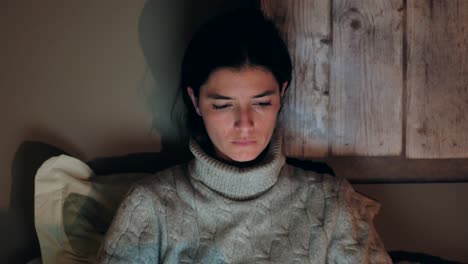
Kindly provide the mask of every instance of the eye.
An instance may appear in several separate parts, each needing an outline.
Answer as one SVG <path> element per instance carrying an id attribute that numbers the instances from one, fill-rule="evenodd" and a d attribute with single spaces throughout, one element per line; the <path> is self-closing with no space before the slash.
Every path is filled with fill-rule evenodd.
<path id="1" fill-rule="evenodd" d="M 254 104 L 257 105 L 261 107 L 264 107 L 271 106 L 271 102 L 258 102 Z"/>
<path id="2" fill-rule="evenodd" d="M 219 105 L 213 104 L 212 107 L 213 105 L 213 109 L 218 110 L 225 109 L 231 106 L 231 104 L 227 104 Z"/>

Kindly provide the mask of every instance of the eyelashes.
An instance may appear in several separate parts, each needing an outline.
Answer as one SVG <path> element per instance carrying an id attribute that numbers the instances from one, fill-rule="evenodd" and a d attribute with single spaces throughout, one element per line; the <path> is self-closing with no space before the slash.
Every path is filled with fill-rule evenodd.
<path id="1" fill-rule="evenodd" d="M 218 105 L 213 104 L 212 107 L 213 105 L 213 109 L 218 110 L 225 109 L 233 105 L 230 104 Z"/>
<path id="2" fill-rule="evenodd" d="M 232 104 L 224 104 L 220 105 L 214 104 L 212 106 L 214 110 L 220 110 L 227 109 L 233 106 Z M 254 106 L 262 107 L 268 107 L 272 105 L 272 103 L 270 102 L 257 102 L 259 103 L 255 103 Z"/>
<path id="3" fill-rule="evenodd" d="M 272 102 L 258 102 L 260 103 L 256 103 L 256 105 L 264 107 L 273 105 L 270 103 Z"/>

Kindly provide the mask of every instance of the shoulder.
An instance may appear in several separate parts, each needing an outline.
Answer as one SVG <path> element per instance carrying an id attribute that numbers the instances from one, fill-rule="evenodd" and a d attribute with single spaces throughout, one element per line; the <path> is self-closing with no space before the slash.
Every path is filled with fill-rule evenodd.
<path id="1" fill-rule="evenodd" d="M 301 189 L 306 188 L 309 190 L 309 194 L 317 194 L 314 190 L 319 190 L 320 195 L 324 198 L 331 198 L 338 206 L 346 208 L 353 208 L 357 209 L 362 213 L 366 212 L 371 217 L 379 212 L 380 206 L 378 202 L 355 191 L 349 181 L 343 177 L 335 176 L 332 169 L 328 167 L 325 163 L 321 163 L 305 161 L 300 161 L 296 162 L 289 162 L 284 165 L 283 169 L 283 173 L 289 181 L 294 182 Z"/>
<path id="2" fill-rule="evenodd" d="M 160 210 L 164 205 L 175 204 L 180 201 L 180 199 L 192 193 L 193 188 L 187 168 L 189 164 L 185 163 L 183 164 L 177 165 L 163 170 L 148 176 L 136 183 L 133 188 L 139 192 L 145 193 L 146 198 L 151 200 L 152 203 Z"/>
<path id="3" fill-rule="evenodd" d="M 157 172 L 146 177 L 137 182 L 135 186 L 143 188 L 143 187 L 150 191 L 157 187 L 163 187 L 174 186 L 178 183 L 182 183 L 187 181 L 187 175 L 188 177 L 187 168 L 187 163 L 183 163 Z"/>
<path id="4" fill-rule="evenodd" d="M 179 199 L 179 193 L 186 192 L 191 189 L 190 179 L 188 179 L 187 164 L 183 163 L 163 170 L 147 176 L 132 184 L 129 189 L 122 202 L 121 207 L 130 209 L 130 210 L 138 212 L 140 210 L 136 207 L 141 207 L 141 210 L 147 210 L 160 211 L 162 205 L 167 203 L 169 201 L 175 201 Z"/>
<path id="5" fill-rule="evenodd" d="M 287 158 L 286 163 L 283 168 L 283 173 L 289 176 L 290 179 L 310 188 L 319 188 L 323 190 L 327 195 L 336 194 L 339 192 L 343 179 L 335 176 L 334 170 L 325 163 L 302 160 L 290 158 Z"/>
<path id="6" fill-rule="evenodd" d="M 130 186 L 126 194 L 121 202 L 118 210 L 114 219 L 124 223 L 138 221 L 148 219 L 154 219 L 156 216 L 161 214 L 165 204 L 169 201 L 176 201 L 178 196 L 177 193 L 177 189 L 183 180 L 184 165 L 178 165 L 154 174 L 149 175 Z"/>
<path id="7" fill-rule="evenodd" d="M 127 193 L 121 203 L 119 207 L 119 211 L 132 212 L 132 214 L 144 214 L 144 212 L 153 211 L 154 209 L 152 201 L 153 194 L 147 187 L 147 186 L 136 183 L 136 184 L 131 185 Z M 118 211 L 116 216 L 120 215 Z"/>

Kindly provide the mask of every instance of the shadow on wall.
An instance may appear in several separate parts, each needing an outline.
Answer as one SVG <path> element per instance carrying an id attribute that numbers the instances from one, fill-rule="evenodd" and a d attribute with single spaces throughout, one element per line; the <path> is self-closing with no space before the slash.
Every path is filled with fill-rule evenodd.
<path id="1" fill-rule="evenodd" d="M 0 211 L 0 241 L 1 246 L 0 253 L 0 263 L 25 263 L 40 255 L 39 244 L 34 225 L 34 178 L 37 171 L 44 161 L 51 157 L 66 153 L 61 150 L 45 143 L 30 141 L 25 141 L 19 147 L 14 156 L 11 173 L 13 179 L 10 196 L 10 205 L 8 211 Z"/>
<path id="2" fill-rule="evenodd" d="M 182 95 L 179 87 L 180 65 L 182 61 L 184 50 L 195 30 L 207 19 L 229 9 L 242 8 L 259 8 L 259 3 L 255 0 L 240 0 L 236 1 L 218 0 L 200 0 L 196 1 L 182 0 L 166 1 L 150 0 L 144 5 L 139 22 L 139 30 L 140 42 L 146 62 L 149 68 L 142 86 L 150 110 L 153 115 L 153 127 L 161 137 L 162 152 L 175 159 L 184 159 L 190 156 L 187 147 L 187 135 L 183 120 L 183 108 Z"/>

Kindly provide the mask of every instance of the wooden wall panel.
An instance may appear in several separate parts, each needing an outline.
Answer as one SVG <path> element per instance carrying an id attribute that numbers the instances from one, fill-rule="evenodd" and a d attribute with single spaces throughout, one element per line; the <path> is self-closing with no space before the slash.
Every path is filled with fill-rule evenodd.
<path id="1" fill-rule="evenodd" d="M 330 0 L 307 0 L 295 1 L 273 0 L 261 0 L 262 9 L 266 15 L 272 18 L 282 32 L 287 43 L 293 60 L 294 69 L 293 78 L 290 88 L 286 95 L 285 102 L 280 119 L 280 123 L 283 128 L 285 143 L 285 151 L 288 156 L 304 158 L 322 156 L 326 156 L 328 152 L 329 117 L 328 113 L 329 101 L 329 85 L 331 29 L 330 22 Z"/>
<path id="2" fill-rule="evenodd" d="M 331 65 L 331 87 L 330 91 L 331 99 L 331 143 L 333 155 L 367 155 L 371 156 L 386 155 L 399 155 L 402 150 L 402 104 L 403 76 L 402 53 L 403 19 L 404 9 L 402 0 L 334 0 L 333 5 L 333 57 Z"/>
<path id="3" fill-rule="evenodd" d="M 408 91 L 407 100 L 408 106 L 406 155 L 411 158 L 468 158 L 468 15 L 468 0 L 444 0 L 438 1 L 408 0 L 408 70 L 407 87 Z"/>

